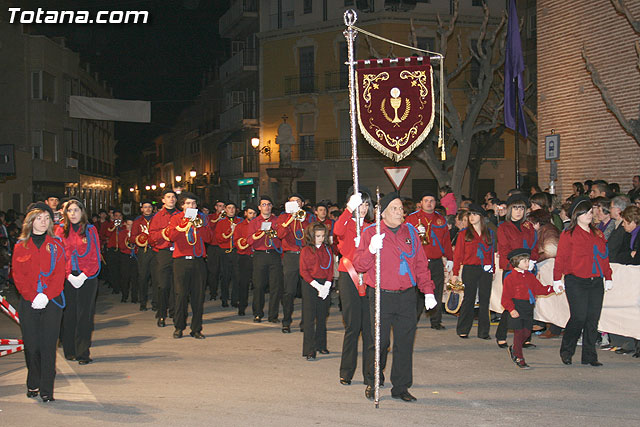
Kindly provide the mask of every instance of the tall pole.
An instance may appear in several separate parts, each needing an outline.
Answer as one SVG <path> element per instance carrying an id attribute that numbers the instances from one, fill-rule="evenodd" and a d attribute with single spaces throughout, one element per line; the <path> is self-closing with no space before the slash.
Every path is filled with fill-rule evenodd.
<path id="1" fill-rule="evenodd" d="M 374 318 L 375 334 L 374 338 L 375 342 L 374 377 L 374 403 L 376 408 L 379 408 L 380 386 L 380 303 L 381 259 L 380 249 L 376 250 L 375 265 L 376 280 L 375 287 L 375 314 Z M 380 203 L 380 195 L 379 186 L 376 189 L 376 235 L 380 235 L 381 208 Z"/>
<path id="2" fill-rule="evenodd" d="M 351 9 L 344 12 L 344 22 L 347 28 L 343 33 L 347 41 L 348 56 L 349 86 L 350 116 L 350 133 L 352 157 L 353 184 L 354 194 L 359 192 L 358 166 L 357 143 L 356 114 L 356 97 L 355 90 L 356 86 L 355 69 L 354 46 L 355 39 L 357 35 L 357 31 L 351 27 L 357 22 L 357 15 L 355 11 Z M 356 209 L 356 223 L 359 225 L 356 227 L 357 237 L 360 238 L 360 218 L 359 209 Z"/>
<path id="3" fill-rule="evenodd" d="M 518 82 L 518 76 L 516 75 L 513 82 L 514 86 L 514 94 L 515 100 L 514 104 L 515 116 L 515 176 L 515 184 L 516 188 L 520 189 L 519 164 L 519 115 Z"/>

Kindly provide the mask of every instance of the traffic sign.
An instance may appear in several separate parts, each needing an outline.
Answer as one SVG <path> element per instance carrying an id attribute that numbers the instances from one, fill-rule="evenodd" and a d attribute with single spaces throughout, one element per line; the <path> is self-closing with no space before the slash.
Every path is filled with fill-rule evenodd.
<path id="1" fill-rule="evenodd" d="M 238 179 L 238 186 L 246 186 L 253 185 L 254 181 L 253 178 L 247 178 L 245 179 Z"/>
<path id="2" fill-rule="evenodd" d="M 399 191 L 403 185 L 410 171 L 411 167 L 384 167 L 384 171 L 394 186 L 397 191 Z"/>

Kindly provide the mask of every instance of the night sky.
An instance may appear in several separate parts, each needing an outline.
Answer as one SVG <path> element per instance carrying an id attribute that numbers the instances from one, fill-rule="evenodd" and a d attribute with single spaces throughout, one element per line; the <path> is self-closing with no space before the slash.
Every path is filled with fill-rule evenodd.
<path id="1" fill-rule="evenodd" d="M 42 24 L 31 26 L 34 32 L 52 36 L 65 36 L 69 47 L 80 53 L 82 60 L 91 63 L 91 71 L 98 71 L 101 79 L 105 79 L 114 90 L 114 97 L 122 99 L 152 100 L 152 124 L 116 123 L 116 138 L 117 170 L 134 169 L 138 163 L 141 148 L 150 145 L 153 138 L 170 130 L 178 115 L 198 94 L 202 86 L 202 75 L 215 63 L 224 61 L 226 45 L 218 35 L 218 19 L 227 9 L 229 0 L 53 0 L 41 1 L 25 0 L 13 3 L 23 9 L 35 10 L 39 7 L 48 10 L 89 10 L 92 14 L 99 10 L 148 10 L 150 14 L 150 24 L 102 24 L 46 25 Z"/>

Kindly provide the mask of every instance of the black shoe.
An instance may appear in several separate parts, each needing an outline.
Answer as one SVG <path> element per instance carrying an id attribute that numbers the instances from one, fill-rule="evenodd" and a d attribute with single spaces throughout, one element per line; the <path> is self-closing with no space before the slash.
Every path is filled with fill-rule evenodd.
<path id="1" fill-rule="evenodd" d="M 373 386 L 369 385 L 367 385 L 365 389 L 365 396 L 367 399 L 372 400 L 374 399 L 374 390 Z"/>
<path id="2" fill-rule="evenodd" d="M 526 342 L 524 343 L 523 344 L 523 348 L 535 348 L 538 347 L 534 344 L 530 342 Z"/>
<path id="3" fill-rule="evenodd" d="M 136 304 L 139 302 L 137 300 L 133 300 L 132 298 L 131 303 Z"/>
<path id="4" fill-rule="evenodd" d="M 230 307 L 229 306 L 228 302 L 223 300 L 221 306 L 222 304 L 223 309 L 224 308 Z"/>
<path id="5" fill-rule="evenodd" d="M 490 336 L 482 336 L 484 337 L 478 336 L 479 339 L 488 340 L 492 339 L 491 338 Z"/>
<path id="6" fill-rule="evenodd" d="M 280 323 L 280 320 L 277 318 L 273 319 L 269 319 L 268 321 L 271 323 Z"/>
<path id="7" fill-rule="evenodd" d="M 406 402 L 410 402 L 418 400 L 406 390 L 405 392 L 395 395 L 392 394 L 392 398 L 396 399 L 400 399 Z"/>
<path id="8" fill-rule="evenodd" d="M 524 359 L 516 358 L 514 361 L 517 366 L 522 369 L 530 369 L 530 366 L 526 363 Z"/>
<path id="9" fill-rule="evenodd" d="M 147 311 L 148 309 L 146 305 L 147 304 L 141 304 L 139 310 L 142 311 Z"/>
<path id="10" fill-rule="evenodd" d="M 306 360 L 308 361 L 312 361 L 316 359 L 316 353 L 314 353 L 316 352 L 312 353 L 306 356 Z"/>
<path id="11" fill-rule="evenodd" d="M 632 356 L 634 358 L 640 358 L 640 351 L 636 351 Z"/>
<path id="12" fill-rule="evenodd" d="M 620 348 L 614 351 L 616 352 L 614 353 L 619 354 L 629 354 L 634 352 L 634 350 L 628 349 Z"/>
<path id="13" fill-rule="evenodd" d="M 158 318 L 157 322 L 157 326 L 160 327 L 165 327 L 166 325 L 165 318 L 161 317 L 162 318 Z"/>
<path id="14" fill-rule="evenodd" d="M 261 323 L 261 317 L 257 316 L 255 316 L 253 321 L 256 323 Z"/>
<path id="15" fill-rule="evenodd" d="M 512 346 L 509 346 L 508 349 L 511 360 L 515 363 L 516 359 L 516 358 L 513 353 Z"/>
<path id="16" fill-rule="evenodd" d="M 467 335 L 457 335 L 461 338 L 463 339 L 467 339 L 470 337 Z"/>
<path id="17" fill-rule="evenodd" d="M 183 334 L 182 330 L 176 329 L 175 329 L 173 334 L 173 338 L 176 339 L 182 338 Z"/>
<path id="18" fill-rule="evenodd" d="M 290 327 L 288 326 L 283 326 L 282 329 L 282 333 L 291 333 Z"/>
<path id="19" fill-rule="evenodd" d="M 37 397 L 39 393 L 39 390 L 28 390 L 26 394 L 27 397 L 30 398 Z"/>
<path id="20" fill-rule="evenodd" d="M 571 365 L 572 363 L 571 357 L 569 356 L 565 356 L 561 355 L 561 359 L 563 364 L 567 365 Z"/>
<path id="21" fill-rule="evenodd" d="M 121 299 L 122 304 L 123 303 L 126 303 L 128 299 L 127 297 L 123 296 Z"/>
<path id="22" fill-rule="evenodd" d="M 584 365 L 589 365 L 595 367 L 603 366 L 603 364 L 601 362 L 597 361 L 593 361 L 591 362 L 580 362 Z"/>
<path id="23" fill-rule="evenodd" d="M 440 324 L 436 324 L 438 325 L 431 325 L 431 329 L 439 330 L 443 330 L 446 329 L 444 325 Z"/>
<path id="24" fill-rule="evenodd" d="M 506 341 L 502 343 L 499 342 L 500 340 L 496 338 L 496 342 L 499 348 L 507 348 L 508 346 L 507 342 Z"/>
<path id="25" fill-rule="evenodd" d="M 351 381 L 352 382 L 350 379 L 346 379 L 341 377 L 340 380 L 340 384 L 343 385 L 351 385 Z"/>
<path id="26" fill-rule="evenodd" d="M 238 315 L 241 316 L 245 316 L 245 310 L 243 309 L 239 309 L 238 311 Z"/>
<path id="27" fill-rule="evenodd" d="M 190 335 L 196 339 L 205 339 L 205 336 L 200 332 L 191 332 Z"/>
<path id="28" fill-rule="evenodd" d="M 41 396 L 42 401 L 45 402 L 55 401 L 55 399 L 51 396 Z"/>
<path id="29" fill-rule="evenodd" d="M 238 308 L 239 304 L 236 302 L 232 302 L 231 305 L 232 307 L 237 308 Z"/>
<path id="30" fill-rule="evenodd" d="M 86 365 L 91 363 L 94 361 L 90 358 L 85 358 L 87 359 L 78 359 L 79 366 L 80 365 Z"/>
<path id="31" fill-rule="evenodd" d="M 330 351 L 327 349 L 323 349 L 319 350 L 319 353 L 326 355 L 326 354 L 330 354 Z"/>
<path id="32" fill-rule="evenodd" d="M 65 356 L 65 359 L 70 361 L 74 361 L 76 360 L 75 356 Z"/>
<path id="33" fill-rule="evenodd" d="M 217 298 L 217 296 L 215 295 L 210 295 L 210 299 L 208 300 L 212 301 L 211 300 L 215 301 Z"/>

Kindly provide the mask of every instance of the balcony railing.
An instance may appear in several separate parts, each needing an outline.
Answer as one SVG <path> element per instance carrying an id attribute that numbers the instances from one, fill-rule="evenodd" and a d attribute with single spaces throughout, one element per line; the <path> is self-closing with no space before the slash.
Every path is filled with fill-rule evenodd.
<path id="1" fill-rule="evenodd" d="M 220 116 L 220 126 L 222 130 L 226 130 L 241 126 L 245 120 L 253 120 L 257 119 L 257 107 L 255 103 L 240 103 L 223 112 Z"/>
<path id="2" fill-rule="evenodd" d="M 258 14 L 258 0 L 232 0 L 230 7 L 220 19 L 219 22 L 219 31 L 221 36 L 225 37 L 231 32 L 238 29 L 238 25 L 243 18 L 251 18 L 257 20 Z"/>
<path id="3" fill-rule="evenodd" d="M 256 49 L 244 49 L 233 56 L 220 67 L 220 75 L 221 79 L 227 79 L 242 71 L 257 71 L 257 53 Z"/>
<path id="4" fill-rule="evenodd" d="M 351 144 L 350 140 L 346 139 L 340 139 L 336 140 L 325 140 L 324 144 L 325 154 L 325 159 L 347 159 L 351 157 Z"/>
<path id="5" fill-rule="evenodd" d="M 220 177 L 224 179 L 234 179 L 243 177 L 245 173 L 254 173 L 259 172 L 259 163 L 257 155 L 253 154 L 249 154 L 251 155 L 227 159 L 220 162 Z"/>
<path id="6" fill-rule="evenodd" d="M 348 71 L 332 71 L 330 72 L 325 72 L 325 90 L 330 91 L 343 90 L 348 89 Z"/>
<path id="7" fill-rule="evenodd" d="M 319 90 L 318 80 L 319 80 L 317 75 L 296 75 L 292 76 L 286 76 L 284 81 L 285 85 L 285 95 L 290 95 L 310 93 L 317 93 Z"/>

